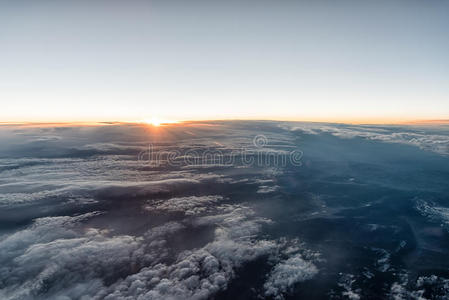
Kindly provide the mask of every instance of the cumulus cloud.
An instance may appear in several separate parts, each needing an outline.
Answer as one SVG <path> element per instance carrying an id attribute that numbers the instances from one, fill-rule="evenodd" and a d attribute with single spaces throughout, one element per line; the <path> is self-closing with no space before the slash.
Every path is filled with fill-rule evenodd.
<path id="1" fill-rule="evenodd" d="M 196 215 L 204 213 L 211 209 L 211 206 L 224 199 L 223 197 L 218 195 L 209 195 L 207 196 L 196 196 L 180 197 L 172 198 L 165 200 L 157 200 L 145 206 L 145 209 L 150 210 L 158 210 L 170 212 L 181 212 L 187 215 Z"/>
<path id="2" fill-rule="evenodd" d="M 173 265 L 161 263 L 153 266 L 147 267 L 98 293 L 95 297 L 109 299 L 206 299 L 226 287 L 230 279 L 234 277 L 235 269 L 247 262 L 264 255 L 268 255 L 276 249 L 277 244 L 273 241 L 255 239 L 254 235 L 258 233 L 260 228 L 259 224 L 265 220 L 255 217 L 251 209 L 244 207 L 225 206 L 217 209 L 225 211 L 213 216 L 203 217 L 195 225 L 213 224 L 217 225 L 214 240 L 203 247 L 197 249 L 184 251 L 178 255 Z"/>
<path id="3" fill-rule="evenodd" d="M 361 297 L 359 293 L 360 293 L 360 289 L 354 288 L 354 283 L 356 282 L 355 277 L 353 274 L 341 274 L 341 277 L 338 284 L 341 288 L 343 288 L 342 296 L 348 299 L 355 300 L 359 300 Z"/>
<path id="4" fill-rule="evenodd" d="M 1 240 L 0 244 L 1 258 L 0 276 L 2 289 L 1 293 L 2 299 L 30 299 L 36 297 L 48 288 L 49 283 L 63 281 L 65 276 L 69 279 L 81 280 L 84 270 L 85 263 L 97 263 L 91 253 L 98 251 L 115 248 L 116 244 L 105 244 L 105 240 L 101 238 L 100 233 L 90 230 L 83 238 L 75 229 L 75 224 L 99 214 L 97 213 L 89 213 L 76 217 L 50 217 L 37 219 L 31 227 L 17 232 Z M 75 271 L 80 268 L 84 269 L 82 273 Z M 62 287 L 55 286 L 53 289 L 57 290 Z M 127 239 L 124 245 L 131 243 Z M 109 252 L 109 261 L 112 258 Z M 95 260 L 90 262 L 89 258 Z"/>
<path id="5" fill-rule="evenodd" d="M 1 260 L 0 275 L 1 299 L 46 299 L 59 296 L 78 298 L 89 296 L 93 297 L 100 290 L 105 289 L 106 282 L 119 280 L 121 276 L 133 273 L 145 265 L 158 263 L 168 255 L 165 238 L 184 228 L 180 223 L 170 222 L 153 228 L 140 237 L 125 235 L 111 235 L 108 231 L 89 228 L 80 231 L 80 223 L 99 215 L 99 213 L 89 213 L 74 217 L 50 217 L 37 219 L 31 227 L 9 236 L 0 242 Z"/>
<path id="6" fill-rule="evenodd" d="M 408 273 L 402 273 L 399 281 L 395 282 L 391 285 L 389 295 L 392 299 L 397 300 L 404 300 L 408 299 L 419 300 L 423 300 L 427 299 L 424 295 L 431 295 L 431 299 L 447 299 L 447 295 L 449 294 L 449 279 L 435 275 L 424 276 L 420 276 L 414 281 L 410 282 Z"/>
<path id="7" fill-rule="evenodd" d="M 304 260 L 301 254 L 295 254 L 289 258 L 275 265 L 264 285 L 265 291 L 265 295 L 274 297 L 276 299 L 284 299 L 283 294 L 289 292 L 295 284 L 312 278 L 318 273 L 317 267 L 311 262 Z"/>
<path id="8" fill-rule="evenodd" d="M 416 201 L 416 209 L 424 216 L 435 222 L 437 222 L 449 229 L 449 208 L 438 205 L 437 204 L 430 201 L 426 201 L 421 199 L 415 199 Z"/>
<path id="9" fill-rule="evenodd" d="M 251 208 L 240 204 L 229 204 L 215 205 L 224 198 L 213 194 L 212 196 L 171 198 L 167 204 L 159 203 L 162 209 L 182 209 L 188 211 L 199 207 L 212 206 L 206 215 L 193 214 L 194 220 L 178 222 L 170 221 L 154 227 L 139 236 L 123 235 L 115 235 L 109 231 L 83 226 L 87 221 L 103 215 L 99 211 L 72 217 L 68 216 L 39 218 L 30 227 L 8 236 L 0 241 L 1 260 L 0 281 L 2 299 L 44 299 L 60 297 L 106 299 L 206 299 L 226 288 L 230 280 L 234 278 L 236 269 L 246 263 L 262 256 L 275 255 L 282 243 L 258 238 L 258 234 L 264 224 L 270 224 L 270 220 L 257 216 Z M 213 240 L 200 247 L 178 252 L 170 246 L 169 239 L 183 230 L 188 230 L 189 226 L 196 228 L 204 226 L 211 226 L 215 227 Z M 281 265 L 276 267 L 271 279 L 279 292 L 285 289 L 280 282 L 282 272 L 293 271 L 291 283 L 309 275 L 299 273 L 300 264 L 312 271 L 314 266 L 298 257 L 285 261 L 287 265 L 296 263 L 296 270 Z"/>

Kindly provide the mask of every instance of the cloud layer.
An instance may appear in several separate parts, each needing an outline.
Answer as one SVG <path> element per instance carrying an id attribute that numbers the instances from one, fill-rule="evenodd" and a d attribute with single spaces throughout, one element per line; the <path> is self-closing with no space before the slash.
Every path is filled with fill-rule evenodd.
<path id="1" fill-rule="evenodd" d="M 447 134 L 446 130 L 409 127 L 235 121 L 231 122 L 207 122 L 162 128 L 155 132 L 145 126 L 128 124 L 93 127 L 0 127 L 0 133 L 5 142 L 0 145 L 0 299 L 221 299 L 243 297 L 250 299 L 267 299 L 330 297 L 359 299 L 377 294 L 398 299 L 420 298 L 430 294 L 443 298 L 447 293 L 448 266 L 445 262 L 449 242 L 447 196 Z M 241 148 L 279 154 L 295 149 L 303 150 L 303 165 L 241 164 L 242 156 L 237 154 L 234 166 L 212 162 L 198 165 L 182 162 L 187 153 L 222 153 L 229 156 Z M 174 150 L 181 154 L 175 165 L 163 160 L 156 164 L 145 157 L 149 145 L 160 151 Z"/>

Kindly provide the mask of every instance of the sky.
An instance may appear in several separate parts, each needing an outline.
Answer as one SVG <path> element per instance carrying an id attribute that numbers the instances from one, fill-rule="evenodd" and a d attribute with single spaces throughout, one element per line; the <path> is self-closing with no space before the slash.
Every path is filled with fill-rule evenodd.
<path id="1" fill-rule="evenodd" d="M 449 1 L 423 1 L 321 1 L 197 1 L 46 1 L 0 0 L 0 122 L 127 121 L 134 121 L 152 118 L 168 120 L 217 119 L 269 119 L 319 121 L 389 122 L 426 119 L 449 119 Z"/>

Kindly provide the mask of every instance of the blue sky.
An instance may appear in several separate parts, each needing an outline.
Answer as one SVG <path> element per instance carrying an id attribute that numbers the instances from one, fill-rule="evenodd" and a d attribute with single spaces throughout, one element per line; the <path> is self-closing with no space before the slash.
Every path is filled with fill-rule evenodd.
<path id="1" fill-rule="evenodd" d="M 217 119 L 228 118 L 350 121 L 361 120 L 400 121 L 404 120 L 449 118 L 449 2 L 445 1 L 0 1 L 0 8 L 0 121 L 69 121 L 138 120 L 154 117 L 165 119 Z"/>

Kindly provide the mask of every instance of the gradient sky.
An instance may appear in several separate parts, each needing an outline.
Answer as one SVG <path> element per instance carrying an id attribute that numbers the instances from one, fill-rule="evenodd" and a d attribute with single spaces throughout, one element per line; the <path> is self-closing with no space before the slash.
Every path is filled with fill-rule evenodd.
<path id="1" fill-rule="evenodd" d="M 388 120 L 449 119 L 449 1 L 343 1 L 44 1 L 0 0 L 0 121 L 76 121 L 139 120 L 156 116 L 167 119 L 209 119 L 232 118 L 348 121 L 361 120 Z"/>

